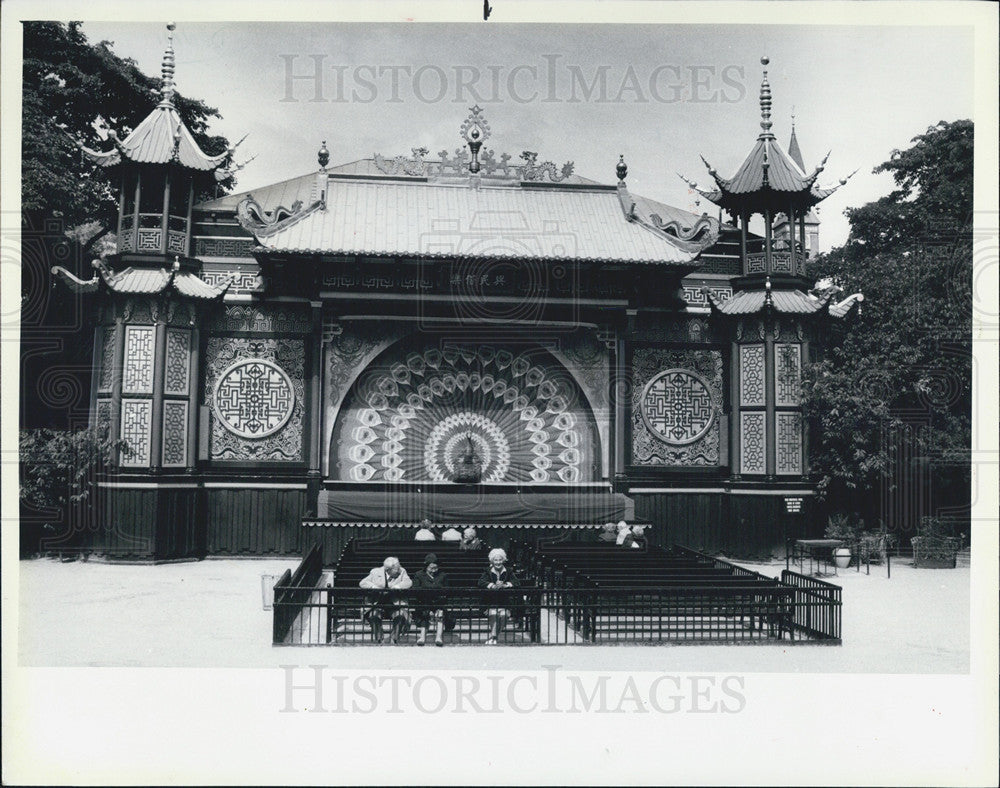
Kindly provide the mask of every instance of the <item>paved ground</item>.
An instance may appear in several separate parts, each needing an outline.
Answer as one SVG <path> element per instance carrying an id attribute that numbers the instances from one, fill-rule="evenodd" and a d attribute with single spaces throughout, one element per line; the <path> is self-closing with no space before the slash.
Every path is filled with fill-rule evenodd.
<path id="1" fill-rule="evenodd" d="M 891 580 L 882 567 L 872 567 L 870 575 L 847 569 L 831 580 L 843 587 L 843 647 L 773 645 L 721 646 L 564 646 L 497 648 L 465 646 L 436 649 L 384 646 L 320 647 L 271 647 L 271 614 L 263 609 L 261 576 L 278 576 L 296 560 L 208 560 L 195 563 L 141 566 L 41 559 L 20 562 L 19 663 L 24 666 L 265 667 L 318 660 L 342 668 L 538 669 L 548 663 L 581 670 L 623 668 L 646 670 L 836 673 L 966 673 L 969 669 L 970 569 L 916 570 L 906 562 L 893 563 Z M 785 564 L 745 564 L 766 574 L 778 575 Z"/>

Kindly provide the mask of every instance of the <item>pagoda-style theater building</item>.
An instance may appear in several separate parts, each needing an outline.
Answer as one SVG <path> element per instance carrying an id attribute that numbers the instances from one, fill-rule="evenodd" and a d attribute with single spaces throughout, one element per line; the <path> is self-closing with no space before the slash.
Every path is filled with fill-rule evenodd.
<path id="1" fill-rule="evenodd" d="M 809 438 L 801 413 L 799 373 L 857 301 L 810 293 L 807 250 L 815 251 L 813 207 L 833 191 L 817 183 L 823 168 L 805 169 L 795 142 L 787 153 L 772 134 L 766 70 L 761 90 L 761 130 L 745 162 L 730 179 L 710 169 L 711 185 L 699 193 L 729 216 L 728 223 L 668 206 L 630 192 L 625 161 L 608 161 L 613 183 L 597 183 L 526 151 L 515 157 L 493 148 L 498 133 L 477 106 L 438 155 L 424 149 L 333 166 L 324 142 L 316 171 L 259 189 L 194 204 L 199 184 L 232 166 L 232 151 L 213 157 L 201 152 L 173 105 L 173 50 L 167 48 L 161 101 L 143 122 L 106 152 L 84 151 L 117 174 L 120 185 L 118 248 L 86 282 L 57 267 L 54 273 L 75 291 L 91 295 L 96 333 L 91 415 L 128 446 L 92 500 L 89 550 L 136 561 L 299 552 L 319 539 L 331 558 L 348 537 L 376 528 L 477 523 L 488 540 L 501 543 L 519 528 L 593 539 L 586 529 L 617 519 L 649 521 L 651 541 L 740 555 L 760 554 L 782 543 L 786 497 L 801 497 L 810 512 Z M 748 231 L 753 215 L 763 216 L 764 236 Z"/>

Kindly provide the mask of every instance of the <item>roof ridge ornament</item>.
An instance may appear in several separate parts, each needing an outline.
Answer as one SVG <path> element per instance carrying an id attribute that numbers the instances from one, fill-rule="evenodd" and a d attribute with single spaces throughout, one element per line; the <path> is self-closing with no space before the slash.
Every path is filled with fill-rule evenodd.
<path id="1" fill-rule="evenodd" d="M 628 171 L 627 163 L 625 163 L 623 154 L 620 154 L 620 158 L 618 163 L 616 166 L 616 173 L 619 180 L 618 185 L 620 186 L 624 186 Z"/>
<path id="2" fill-rule="evenodd" d="M 175 92 L 175 85 L 173 79 L 175 71 L 175 54 L 173 46 L 173 31 L 177 28 L 174 22 L 167 23 L 168 37 L 168 43 L 163 57 L 161 69 L 162 86 L 161 91 L 162 99 L 160 103 L 161 106 L 172 106 Z"/>
<path id="3" fill-rule="evenodd" d="M 772 97 L 768 77 L 767 67 L 770 59 L 766 56 L 762 56 L 760 62 L 764 66 L 760 94 L 761 120 L 760 124 L 762 131 L 758 138 L 763 139 L 774 138 L 771 131 L 772 123 L 770 119 L 771 115 Z"/>
<path id="4" fill-rule="evenodd" d="M 468 169 L 472 173 L 478 173 L 480 169 L 480 164 L 478 156 L 483 143 L 492 135 L 488 122 L 482 115 L 483 110 L 477 105 L 470 108 L 470 114 L 461 125 L 460 134 L 466 142 L 472 154 Z"/>

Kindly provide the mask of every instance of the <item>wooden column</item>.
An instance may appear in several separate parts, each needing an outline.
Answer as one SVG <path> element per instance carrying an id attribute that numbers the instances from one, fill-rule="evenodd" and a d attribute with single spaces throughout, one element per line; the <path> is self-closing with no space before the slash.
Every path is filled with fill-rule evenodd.
<path id="1" fill-rule="evenodd" d="M 810 467 L 809 460 L 809 434 L 808 426 L 802 413 L 801 404 L 801 399 L 800 404 L 799 412 L 801 420 L 802 438 L 802 475 L 803 479 L 808 476 Z M 800 383 L 802 378 L 802 372 L 805 368 L 809 358 L 809 341 L 808 334 L 801 344 L 800 359 Z"/>
<path id="2" fill-rule="evenodd" d="M 772 275 L 772 214 L 770 208 L 767 208 L 764 213 L 765 227 L 765 271 L 766 275 Z"/>
<path id="3" fill-rule="evenodd" d="M 613 483 L 619 466 L 616 463 L 616 450 L 618 435 L 616 427 L 617 402 L 622 381 L 618 379 L 617 354 L 617 332 L 614 328 L 610 328 L 605 336 L 604 344 L 608 352 L 608 371 L 610 384 L 608 392 L 608 429 L 607 466 L 605 470 L 608 481 Z"/>
<path id="4" fill-rule="evenodd" d="M 614 446 L 615 452 L 615 479 L 617 483 L 624 483 L 625 479 L 626 458 L 625 445 L 628 434 L 626 424 L 626 400 L 616 392 L 614 402 L 615 422 L 614 426 L 615 442 Z M 626 381 L 627 372 L 625 360 L 626 346 L 622 330 L 619 327 L 616 331 L 616 342 L 615 359 L 616 369 L 615 373 L 616 389 Z M 626 390 L 630 390 L 630 386 L 623 386 Z"/>
<path id="5" fill-rule="evenodd" d="M 122 391 L 125 339 L 124 303 L 112 302 L 115 318 L 114 327 L 115 333 L 113 359 L 110 426 L 109 437 L 114 442 L 119 441 L 121 430 Z M 115 464 L 119 465 L 121 461 L 120 452 L 115 450 Z"/>
<path id="6" fill-rule="evenodd" d="M 322 302 L 311 302 L 312 332 L 309 342 L 310 351 L 307 358 L 308 400 L 309 424 L 307 453 L 308 459 L 308 475 L 310 479 L 310 500 L 318 491 L 318 483 L 320 479 L 322 402 L 322 351 L 323 347 Z M 311 490 L 314 485 L 316 490 Z"/>
<path id="7" fill-rule="evenodd" d="M 766 461 L 765 466 L 768 479 L 774 479 L 776 464 L 775 384 L 775 374 L 776 364 L 775 353 L 774 328 L 777 324 L 773 315 L 765 314 L 764 320 L 765 336 L 765 406 L 766 418 L 765 433 Z"/>
<path id="8" fill-rule="evenodd" d="M 740 370 L 739 343 L 734 340 L 731 344 L 731 352 L 730 367 L 731 371 L 730 390 L 730 433 L 729 437 L 730 445 L 730 475 L 737 480 L 741 477 L 741 467 L 740 436 L 741 432 L 740 417 Z"/>
<path id="9" fill-rule="evenodd" d="M 801 247 L 803 256 L 806 256 L 806 245 L 805 222 L 805 210 L 799 218 L 799 234 Z"/>
<path id="10" fill-rule="evenodd" d="M 161 252 L 165 255 L 168 251 L 169 214 L 170 192 L 170 171 L 168 167 L 165 173 L 164 185 L 163 208 L 163 214 L 161 224 L 162 237 L 161 238 Z"/>
<path id="11" fill-rule="evenodd" d="M 188 411 L 186 459 L 186 473 L 193 474 L 197 468 L 198 429 L 199 417 L 199 395 L 202 379 L 200 367 L 200 336 L 198 307 L 192 307 L 194 311 L 194 321 L 191 327 L 190 341 Z"/>
<path id="12" fill-rule="evenodd" d="M 153 384 L 152 405 L 150 423 L 151 432 L 150 453 L 150 469 L 160 469 L 162 462 L 163 403 L 164 399 L 163 390 L 164 386 L 166 355 L 166 302 L 154 303 L 154 329 Z"/>
<path id="13" fill-rule="evenodd" d="M 136 174 L 136 182 L 134 195 L 133 218 L 133 235 L 132 252 L 138 251 L 139 240 L 139 225 L 140 211 L 141 189 L 141 169 L 137 169 Z"/>
<path id="14" fill-rule="evenodd" d="M 741 270 L 744 275 L 748 273 L 747 264 L 747 241 L 748 223 L 749 217 L 745 214 L 740 214 L 741 241 L 740 251 L 741 257 Z"/>
<path id="15" fill-rule="evenodd" d="M 124 171 L 121 175 L 121 179 L 119 193 L 119 203 L 118 220 L 117 233 L 121 234 L 124 216 L 125 202 L 125 185 L 126 177 Z"/>
<path id="16" fill-rule="evenodd" d="M 192 225 L 193 196 L 193 191 L 194 181 L 192 176 L 189 183 L 186 218 L 186 232 L 184 248 L 184 256 L 191 256 L 191 239 L 193 230 Z"/>

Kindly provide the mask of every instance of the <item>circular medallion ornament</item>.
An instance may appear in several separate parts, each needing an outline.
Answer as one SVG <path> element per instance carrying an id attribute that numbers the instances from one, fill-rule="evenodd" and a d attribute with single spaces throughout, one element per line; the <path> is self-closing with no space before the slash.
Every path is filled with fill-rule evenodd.
<path id="1" fill-rule="evenodd" d="M 708 385 L 699 375 L 684 369 L 669 369 L 659 373 L 648 382 L 642 392 L 640 412 L 644 423 L 654 436 L 670 445 L 683 445 L 693 443 L 705 435 L 712 425 L 716 411 Z"/>
<path id="2" fill-rule="evenodd" d="M 243 438 L 258 439 L 271 435 L 281 429 L 291 417 L 295 402 L 295 395 L 291 382 L 285 372 L 271 361 L 260 359 L 243 359 L 229 366 L 220 376 L 216 384 L 214 394 L 214 411 L 221 424 L 229 431 Z"/>

